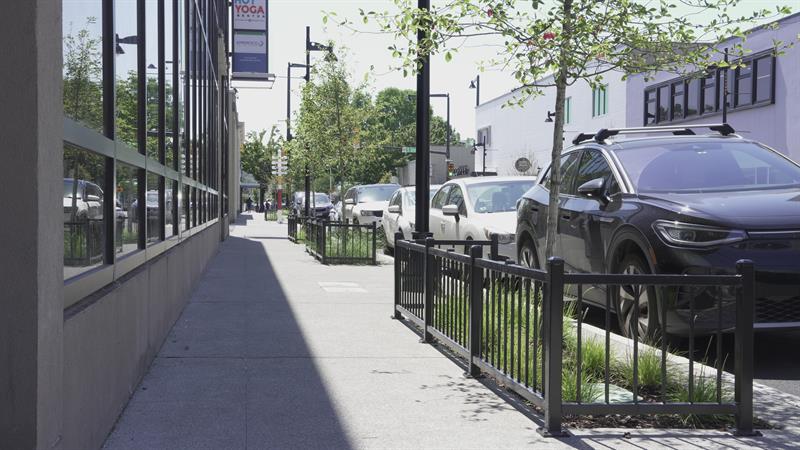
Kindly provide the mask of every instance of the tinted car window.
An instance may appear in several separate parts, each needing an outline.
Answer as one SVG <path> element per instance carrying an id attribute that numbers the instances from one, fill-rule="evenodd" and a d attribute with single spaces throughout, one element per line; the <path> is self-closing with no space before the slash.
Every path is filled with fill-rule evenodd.
<path id="1" fill-rule="evenodd" d="M 463 192 L 459 186 L 454 185 L 450 192 L 448 199 L 446 204 L 451 205 L 455 205 L 459 207 L 459 212 L 463 214 L 466 210 L 465 208 Z"/>
<path id="2" fill-rule="evenodd" d="M 562 186 L 561 184 L 560 194 L 565 194 L 574 195 L 575 191 L 574 184 L 573 182 L 577 171 L 577 165 L 580 153 L 579 151 L 575 151 L 561 157 L 561 168 L 560 169 Z M 551 177 L 551 170 L 549 170 L 543 185 L 548 189 L 550 189 Z"/>
<path id="3" fill-rule="evenodd" d="M 516 203 L 523 195 L 527 191 L 535 184 L 535 180 L 523 180 L 521 181 L 508 181 L 476 184 L 468 186 L 467 191 L 475 213 L 490 213 L 516 211 Z"/>
<path id="4" fill-rule="evenodd" d="M 374 186 L 359 188 L 357 193 L 359 203 L 364 202 L 372 202 L 387 201 L 393 193 L 400 187 L 396 185 L 385 185 L 383 186 Z"/>
<path id="5" fill-rule="evenodd" d="M 609 196 L 619 192 L 619 187 L 614 177 L 609 164 L 601 152 L 597 150 L 586 150 L 583 154 L 574 185 L 576 190 L 583 184 L 598 178 L 602 178 L 606 187 L 606 191 Z"/>
<path id="6" fill-rule="evenodd" d="M 444 206 L 445 201 L 449 192 L 453 185 L 446 185 L 440 189 L 434 197 L 431 202 L 431 208 L 440 209 Z"/>
<path id="7" fill-rule="evenodd" d="M 615 151 L 630 179 L 640 192 L 684 192 L 689 193 L 719 191 L 734 191 L 758 189 L 780 188 L 800 186 L 800 167 L 785 158 L 766 148 L 751 142 L 688 141 L 690 142 L 646 143 L 630 143 Z"/>

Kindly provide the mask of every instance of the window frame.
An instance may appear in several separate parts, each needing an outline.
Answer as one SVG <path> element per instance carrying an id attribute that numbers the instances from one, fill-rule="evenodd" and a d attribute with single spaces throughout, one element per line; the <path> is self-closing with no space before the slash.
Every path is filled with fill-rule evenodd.
<path id="1" fill-rule="evenodd" d="M 98 0 L 103 12 L 97 19 L 102 31 L 101 53 L 102 131 L 96 131 L 66 116 L 63 120 L 64 135 L 62 148 L 67 145 L 104 158 L 105 164 L 103 213 L 104 217 L 105 247 L 102 265 L 64 280 L 64 308 L 68 307 L 217 222 L 220 216 L 219 186 L 227 187 L 227 180 L 221 180 L 216 158 L 223 157 L 222 167 L 225 171 L 227 155 L 216 143 L 225 139 L 215 128 L 222 119 L 227 124 L 226 102 L 219 101 L 221 87 L 226 88 L 227 84 L 219 80 L 226 75 L 217 72 L 217 36 L 220 32 L 227 38 L 226 17 L 208 17 L 221 14 L 216 8 L 206 8 L 202 15 L 198 3 L 179 0 L 170 0 L 171 24 L 167 24 L 164 2 L 137 1 L 135 6 L 137 45 L 115 41 L 118 0 Z M 157 242 L 148 243 L 146 225 L 139 232 L 138 249 L 121 257 L 115 254 L 116 231 L 115 226 L 117 176 L 115 167 L 120 162 L 134 168 L 138 182 L 137 200 L 146 217 L 146 191 L 157 189 L 159 193 L 160 216 Z M 117 134 L 116 76 L 117 46 L 136 59 L 133 70 L 137 72 L 136 145 L 125 144 Z M 151 62 L 158 67 L 158 92 L 157 123 L 158 155 L 147 155 L 147 67 Z M 200 161 L 188 158 L 191 149 L 197 150 L 190 138 L 199 127 L 190 120 L 201 115 L 205 119 L 202 161 L 204 172 L 198 173 Z M 189 98 L 188 91 L 202 81 L 206 87 L 205 104 Z M 147 186 L 147 174 L 158 176 L 158 186 Z M 171 76 L 172 97 L 166 98 L 166 76 Z M 204 200 L 204 220 L 198 221 L 199 198 Z M 198 66 L 189 63 L 201 60 L 205 63 L 205 72 L 197 72 Z M 156 8 L 155 28 L 152 15 L 146 20 L 147 8 Z M 146 51 L 146 42 L 157 42 L 157 51 Z M 166 131 L 170 127 L 173 138 L 167 143 Z M 172 224 L 166 225 L 166 215 L 171 214 Z M 148 55 L 155 55 L 156 61 L 146 61 Z M 172 112 L 168 126 L 167 109 Z M 187 218 L 185 226 L 181 226 L 184 214 Z M 185 158 L 181 159 L 181 150 L 185 148 Z M 167 165 L 168 153 L 173 156 Z M 169 61 L 171 73 L 165 67 Z M 171 37 L 167 46 L 167 32 Z M 169 189 L 171 198 L 165 198 Z"/>

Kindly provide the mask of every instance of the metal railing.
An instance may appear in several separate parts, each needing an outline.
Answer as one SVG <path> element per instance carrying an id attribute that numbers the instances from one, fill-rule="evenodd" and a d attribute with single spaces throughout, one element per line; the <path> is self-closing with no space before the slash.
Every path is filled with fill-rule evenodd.
<path id="1" fill-rule="evenodd" d="M 298 243 L 305 240 L 306 233 L 305 232 L 306 228 L 306 224 L 308 220 L 307 217 L 290 214 L 287 218 L 288 235 L 288 239 L 294 243 Z"/>
<path id="2" fill-rule="evenodd" d="M 277 221 L 278 219 L 279 214 L 279 210 L 275 209 L 266 209 L 264 213 L 265 217 L 265 221 Z"/>
<path id="3" fill-rule="evenodd" d="M 99 262 L 103 260 L 103 249 L 105 236 L 105 232 L 102 219 L 86 219 L 73 222 L 64 222 L 64 266 L 87 266 Z"/>
<path id="4" fill-rule="evenodd" d="M 754 269 L 751 261 L 739 261 L 736 275 L 656 275 L 580 274 L 564 273 L 564 260 L 551 257 L 545 271 L 483 258 L 484 245 L 472 245 L 468 254 L 436 248 L 440 242 L 429 238 L 423 242 L 402 240 L 400 235 L 395 242 L 395 293 L 393 318 L 405 317 L 422 329 L 424 343 L 435 339 L 466 360 L 470 376 L 488 374 L 545 412 L 545 424 L 539 431 L 546 436 L 563 436 L 563 416 L 619 414 L 634 415 L 680 414 L 685 415 L 734 415 L 738 435 L 753 435 L 753 359 Z M 689 358 L 687 366 L 678 364 L 667 345 L 667 319 L 666 307 L 659 310 L 660 337 L 640 336 L 635 326 L 629 354 L 621 355 L 611 339 L 611 311 L 621 289 L 632 294 L 633 318 L 638 320 L 642 295 L 668 296 L 683 290 L 688 323 Z M 585 337 L 582 313 L 589 290 L 605 289 L 605 336 Z M 700 329 L 696 324 L 702 300 L 705 315 L 714 316 L 714 327 L 705 322 L 701 333 L 713 335 L 718 346 L 712 374 L 694 360 L 694 345 Z M 726 392 L 728 373 L 723 376 L 722 333 L 732 330 L 734 338 L 734 393 Z M 613 377 L 620 366 L 626 371 L 627 395 L 620 399 Z M 685 291 L 698 292 L 709 288 L 718 295 L 712 304 Z M 677 383 L 688 389 L 679 396 L 671 391 Z M 565 305 L 565 290 L 574 294 Z"/>
<path id="5" fill-rule="evenodd" d="M 312 219 L 305 222 L 307 250 L 323 264 L 377 264 L 378 229 L 374 222 L 367 225 L 361 225 L 349 223 L 333 222 L 326 220 Z"/>

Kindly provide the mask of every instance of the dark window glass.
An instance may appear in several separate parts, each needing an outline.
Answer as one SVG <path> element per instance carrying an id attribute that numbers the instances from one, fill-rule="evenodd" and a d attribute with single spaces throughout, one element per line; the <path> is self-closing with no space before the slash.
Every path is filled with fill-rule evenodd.
<path id="1" fill-rule="evenodd" d="M 176 98 L 175 88 L 173 80 L 177 66 L 174 61 L 173 52 L 173 34 L 174 30 L 173 25 L 173 2 L 169 0 L 164 1 L 164 51 L 165 59 L 164 63 L 165 71 L 165 96 L 164 100 L 165 104 L 165 163 L 167 167 L 175 168 L 175 162 L 173 144 L 176 142 L 174 121 L 176 116 L 174 110 Z"/>
<path id="2" fill-rule="evenodd" d="M 64 278 L 67 279 L 103 264 L 105 245 L 104 206 L 106 199 L 102 188 L 105 184 L 105 157 L 66 144 L 64 148 L 63 203 L 64 243 Z M 112 201 L 113 196 L 107 200 Z"/>
<path id="3" fill-rule="evenodd" d="M 602 153 L 596 150 L 589 150 L 584 152 L 577 174 L 575 183 L 576 189 L 586 182 L 591 181 L 598 178 L 602 178 L 607 189 L 607 192 L 610 196 L 619 191 L 618 185 L 615 180 L 609 165 Z"/>
<path id="4" fill-rule="evenodd" d="M 148 173 L 147 176 L 146 207 L 147 240 L 148 244 L 156 242 L 160 240 L 161 232 L 161 225 L 163 213 L 160 198 L 161 197 L 160 190 L 161 177 L 152 173 Z"/>
<path id="5" fill-rule="evenodd" d="M 446 204 L 449 205 L 456 205 L 459 209 L 459 213 L 464 214 L 466 213 L 464 198 L 463 193 L 461 189 L 458 185 L 454 185 L 449 194 Z"/>
<path id="6" fill-rule="evenodd" d="M 772 73 L 773 59 L 772 55 L 767 57 L 760 58 L 755 62 L 756 76 L 756 102 L 771 101 L 772 97 L 773 74 Z"/>
<path id="7" fill-rule="evenodd" d="M 698 114 L 700 102 L 700 80 L 695 78 L 694 78 L 687 81 L 686 93 L 685 93 L 687 101 L 686 100 L 687 108 L 685 114 L 686 117 L 692 116 Z"/>
<path id="8" fill-rule="evenodd" d="M 658 122 L 665 122 L 670 120 L 670 86 L 666 85 L 659 88 L 658 93 Z"/>
<path id="9" fill-rule="evenodd" d="M 125 216 L 116 220 L 116 232 L 115 252 L 120 256 L 130 253 L 138 249 L 138 240 L 141 221 L 140 216 L 138 193 L 138 175 L 139 169 L 117 161 L 116 166 L 116 180 L 117 200 L 123 210 L 127 212 Z"/>
<path id="10" fill-rule="evenodd" d="M 159 101 L 159 83 L 158 74 L 160 64 L 158 50 L 158 0 L 145 0 L 146 47 L 146 93 L 145 97 L 146 107 L 146 154 L 155 161 L 160 161 L 160 153 L 158 145 L 158 134 L 163 125 L 159 123 L 158 117 Z"/>
<path id="11" fill-rule="evenodd" d="M 672 107 L 673 119 L 680 119 L 684 117 L 684 99 L 685 101 L 684 92 L 685 86 L 683 81 L 672 84 L 672 101 L 671 105 Z"/>
<path id="12" fill-rule="evenodd" d="M 471 184 L 467 186 L 467 190 L 468 196 L 473 208 L 476 213 L 494 213 L 515 211 L 517 201 L 529 190 L 535 185 L 535 180 L 527 179 L 522 179 L 518 181 L 506 181 Z"/>
<path id="13" fill-rule="evenodd" d="M 63 0 L 62 6 L 63 18 L 62 22 L 63 44 L 63 99 L 64 115 L 79 122 L 88 127 L 99 132 L 103 132 L 102 45 L 102 0 Z"/>
<path id="14" fill-rule="evenodd" d="M 702 100 L 703 103 L 702 108 L 702 113 L 711 113 L 717 111 L 717 99 L 716 78 L 716 74 L 713 73 L 702 80 L 702 87 L 703 91 Z"/>
<path id="15" fill-rule="evenodd" d="M 752 67 L 749 65 L 740 67 L 736 69 L 736 106 L 742 106 L 752 104 Z"/>
<path id="16" fill-rule="evenodd" d="M 562 187 L 561 185 L 560 194 L 572 194 L 574 190 L 572 185 L 573 183 L 576 171 L 576 167 L 578 162 L 579 151 L 575 151 L 563 156 L 562 155 L 560 170 Z M 548 174 L 543 185 L 548 189 L 550 189 L 551 183 L 550 171 L 548 169 Z"/>
<path id="17" fill-rule="evenodd" d="M 117 48 L 115 68 L 116 75 L 116 139 L 138 150 L 137 134 L 138 130 L 138 91 L 137 60 L 137 4 L 136 0 L 115 0 L 115 21 L 116 33 L 119 37 Z"/>
<path id="18" fill-rule="evenodd" d="M 655 124 L 656 120 L 657 94 L 655 90 L 650 90 L 645 92 L 645 125 Z"/>
<path id="19" fill-rule="evenodd" d="M 189 217 L 191 196 L 190 187 L 185 185 L 183 188 L 181 203 L 180 224 L 180 230 L 188 230 L 190 227 L 190 221 Z"/>
<path id="20" fill-rule="evenodd" d="M 176 234 L 176 225 L 175 221 L 178 214 L 179 201 L 178 200 L 178 182 L 173 180 L 166 180 L 165 201 L 165 238 L 168 238 Z"/>
<path id="21" fill-rule="evenodd" d="M 657 192 L 696 193 L 722 191 L 739 191 L 775 188 L 800 188 L 800 167 L 780 155 L 757 144 L 746 142 L 713 142 L 693 140 L 685 142 L 655 145 L 651 142 L 644 144 L 630 142 L 616 153 L 631 180 L 640 192 Z"/>
<path id="22" fill-rule="evenodd" d="M 436 209 L 441 209 L 444 205 L 447 198 L 447 195 L 452 187 L 452 185 L 445 185 L 436 193 L 431 202 L 431 208 Z"/>

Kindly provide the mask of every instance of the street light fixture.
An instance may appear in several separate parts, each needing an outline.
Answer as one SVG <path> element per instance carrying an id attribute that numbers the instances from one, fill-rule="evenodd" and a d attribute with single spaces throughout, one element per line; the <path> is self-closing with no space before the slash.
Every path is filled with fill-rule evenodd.
<path id="1" fill-rule="evenodd" d="M 476 79 L 470 81 L 470 85 L 469 88 L 471 89 L 475 89 L 476 91 L 476 107 L 481 105 L 480 104 L 480 75 L 476 75 Z"/>
<path id="2" fill-rule="evenodd" d="M 547 115 L 547 116 L 544 122 L 547 123 L 552 123 L 553 121 L 553 119 L 556 115 L 557 114 L 548 110 Z"/>

